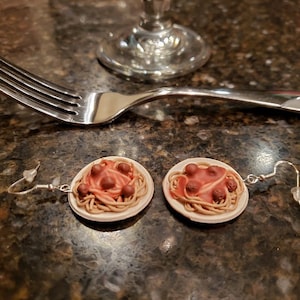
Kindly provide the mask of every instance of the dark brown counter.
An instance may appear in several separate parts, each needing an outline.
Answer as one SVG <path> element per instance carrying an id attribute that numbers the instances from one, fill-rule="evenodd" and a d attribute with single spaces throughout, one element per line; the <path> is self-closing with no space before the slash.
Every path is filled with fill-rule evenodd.
<path id="1" fill-rule="evenodd" d="M 248 206 L 240 217 L 224 224 L 210 225 L 194 223 L 177 214 L 166 202 L 161 186 L 164 176 L 173 165 L 188 157 L 210 157 L 224 162 L 235 168 L 244 179 L 249 173 L 262 174 L 271 172 L 275 162 L 281 159 L 289 160 L 299 167 L 300 115 L 291 113 L 214 99 L 180 97 L 163 99 L 129 111 L 110 125 L 89 127 L 76 127 L 61 123 L 25 108 L 3 94 L 0 96 L 0 299 L 211 299 L 298 299 L 300 292 L 300 207 L 289 191 L 296 183 L 296 176 L 292 169 L 281 169 L 275 178 L 249 187 L 250 197 Z M 299 27 L 300 13 L 298 1 L 242 0 L 237 2 L 226 0 L 204 1 L 174 1 L 171 13 L 174 20 L 199 32 L 212 47 L 212 57 L 206 65 L 196 72 L 164 83 L 146 84 L 125 80 L 110 73 L 98 63 L 95 52 L 100 39 L 108 32 L 135 23 L 140 8 L 138 1 L 64 0 L 2 0 L 0 6 L 0 55 L 26 69 L 51 81 L 78 90 L 110 90 L 130 93 L 164 85 L 203 87 L 226 87 L 244 89 L 300 89 L 300 32 Z M 68 183 L 84 165 L 100 157 L 112 155 L 124 156 L 138 161 L 148 169 L 154 180 L 155 192 L 150 205 L 136 217 L 122 222 L 103 224 L 88 222 L 76 216 L 70 209 L 66 195 L 59 192 L 39 191 L 23 196 L 15 196 L 7 193 L 8 186 L 22 175 L 23 170 L 32 168 L 41 161 L 38 182 L 47 183 L 60 176 L 62 183 Z"/>

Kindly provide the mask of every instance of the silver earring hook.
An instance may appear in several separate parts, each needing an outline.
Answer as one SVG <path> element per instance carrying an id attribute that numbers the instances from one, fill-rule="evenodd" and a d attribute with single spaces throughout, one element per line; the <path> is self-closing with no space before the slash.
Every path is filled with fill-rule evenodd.
<path id="1" fill-rule="evenodd" d="M 40 189 L 44 189 L 52 191 L 57 190 L 67 193 L 71 192 L 71 187 L 67 184 L 57 185 L 52 183 L 50 184 L 36 184 L 26 189 L 18 190 L 18 186 L 22 184 L 31 184 L 34 180 L 37 175 L 38 171 L 40 167 L 40 162 L 38 162 L 38 165 L 34 168 L 29 170 L 25 170 L 23 173 L 23 177 L 18 180 L 9 186 L 8 191 L 8 193 L 18 195 L 22 195 L 27 194 L 35 190 Z"/>
<path id="2" fill-rule="evenodd" d="M 273 177 L 277 174 L 277 170 L 278 166 L 283 164 L 287 164 L 292 167 L 293 167 L 296 173 L 296 187 L 291 188 L 291 192 L 295 201 L 297 201 L 300 205 L 300 173 L 296 166 L 292 163 L 288 161 L 282 160 L 279 161 L 275 163 L 275 164 L 272 172 L 268 174 L 262 175 L 264 174 L 260 175 L 249 174 L 243 181 L 247 184 L 254 184 L 258 182 L 259 181 L 265 181 L 265 180 Z"/>

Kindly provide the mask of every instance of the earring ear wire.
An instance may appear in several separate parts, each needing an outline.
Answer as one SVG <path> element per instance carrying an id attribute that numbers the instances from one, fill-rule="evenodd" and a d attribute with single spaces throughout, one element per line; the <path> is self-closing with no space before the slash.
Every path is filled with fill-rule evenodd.
<path id="1" fill-rule="evenodd" d="M 265 181 L 265 180 L 273 177 L 277 174 L 277 170 L 279 166 L 283 164 L 287 164 L 292 167 L 293 167 L 296 173 L 296 187 L 292 188 L 291 190 L 294 200 L 300 204 L 300 173 L 296 166 L 291 162 L 289 161 L 284 160 L 280 160 L 275 163 L 273 171 L 271 173 L 264 175 L 259 175 L 249 174 L 243 181 L 247 184 L 254 184 L 258 182 L 259 181 Z"/>
<path id="2" fill-rule="evenodd" d="M 40 167 L 40 162 L 38 162 L 38 164 L 35 168 L 28 170 L 23 171 L 23 177 L 18 180 L 9 186 L 8 190 L 8 193 L 18 195 L 24 195 L 38 189 L 46 189 L 51 191 L 58 190 L 66 193 L 71 192 L 70 187 L 68 184 L 57 185 L 51 184 L 37 184 L 31 187 L 26 189 L 20 190 L 17 189 L 18 185 L 22 184 L 23 183 L 27 183 L 31 184 L 37 176 L 38 170 Z"/>

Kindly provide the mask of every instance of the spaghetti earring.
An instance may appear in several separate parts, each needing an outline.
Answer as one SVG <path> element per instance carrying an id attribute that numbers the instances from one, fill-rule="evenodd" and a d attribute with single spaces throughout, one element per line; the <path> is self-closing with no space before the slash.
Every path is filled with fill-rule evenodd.
<path id="1" fill-rule="evenodd" d="M 291 189 L 294 200 L 300 203 L 299 171 L 295 165 L 288 161 L 281 160 L 276 163 L 272 172 L 265 175 L 258 175 L 250 174 L 244 179 L 230 166 L 217 160 L 206 158 L 190 158 L 179 163 L 170 169 L 163 180 L 163 191 L 168 202 L 173 209 L 184 216 L 193 221 L 203 223 L 222 223 L 233 219 L 239 216 L 245 209 L 248 203 L 249 197 L 248 189 L 246 185 L 252 185 L 260 181 L 264 181 L 273 177 L 277 174 L 279 165 L 285 164 L 293 167 L 296 173 L 296 187 Z"/>
<path id="2" fill-rule="evenodd" d="M 239 216 L 244 211 L 247 206 L 249 198 L 248 190 L 241 176 L 230 166 L 220 161 L 214 159 L 197 157 L 199 158 L 189 158 L 177 164 L 170 169 L 163 180 L 163 191 L 168 202 L 173 209 L 187 218 L 195 222 L 211 224 L 226 222 Z"/>
<path id="3" fill-rule="evenodd" d="M 64 184 L 60 185 L 55 182 L 48 184 L 35 184 L 34 182 L 37 174 L 40 167 L 40 163 L 33 169 L 23 171 L 23 177 L 12 184 L 8 189 L 8 193 L 18 195 L 24 195 L 40 189 L 46 189 L 50 191 L 58 190 L 68 194 L 68 201 L 71 208 L 76 214 L 88 220 L 100 222 L 112 222 L 126 219 L 134 216 L 144 209 L 150 202 L 153 196 L 154 190 L 154 184 L 151 176 L 145 168 L 137 162 L 128 158 L 113 156 L 101 158 L 92 162 L 79 171 L 70 184 Z"/>

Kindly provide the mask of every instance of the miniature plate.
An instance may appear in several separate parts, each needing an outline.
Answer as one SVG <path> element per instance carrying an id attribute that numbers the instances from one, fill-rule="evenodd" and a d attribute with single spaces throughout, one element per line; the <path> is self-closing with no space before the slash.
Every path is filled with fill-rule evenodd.
<path id="1" fill-rule="evenodd" d="M 111 222 L 123 220 L 132 217 L 136 215 L 144 209 L 150 202 L 153 196 L 154 190 L 154 185 L 152 177 L 149 173 L 142 165 L 135 161 L 131 159 L 122 157 L 114 156 L 107 157 L 103 157 L 94 161 L 87 165 L 76 175 L 72 181 L 71 186 L 71 190 L 75 186 L 76 182 L 81 179 L 83 175 L 93 164 L 98 163 L 103 159 L 112 160 L 121 159 L 128 162 L 133 164 L 138 171 L 143 175 L 148 185 L 148 190 L 146 195 L 142 197 L 137 205 L 133 206 L 122 212 L 105 212 L 97 214 L 92 214 L 88 212 L 84 209 L 77 206 L 76 199 L 71 191 L 68 195 L 68 200 L 71 207 L 74 212 L 78 215 L 86 219 L 91 221 L 102 222 Z"/>
<path id="2" fill-rule="evenodd" d="M 174 210 L 191 220 L 196 222 L 203 223 L 214 224 L 221 223 L 232 220 L 240 215 L 245 209 L 248 203 L 249 195 L 248 190 L 241 177 L 233 168 L 226 164 L 220 161 L 212 159 L 206 158 L 189 158 L 177 164 L 170 169 L 166 175 L 163 181 L 163 191 L 167 201 Z M 231 211 L 215 215 L 206 215 L 194 212 L 189 212 L 184 208 L 183 204 L 173 198 L 170 193 L 169 186 L 169 181 L 168 179 L 169 175 L 175 171 L 183 171 L 185 166 L 190 163 L 205 163 L 211 165 L 216 165 L 227 169 L 236 173 L 243 184 L 244 190 L 240 198 L 236 209 Z"/>

